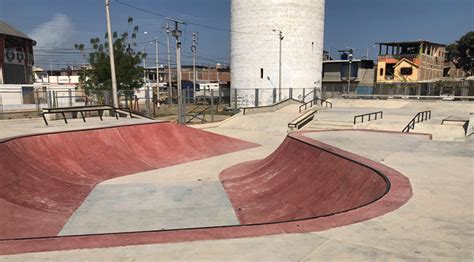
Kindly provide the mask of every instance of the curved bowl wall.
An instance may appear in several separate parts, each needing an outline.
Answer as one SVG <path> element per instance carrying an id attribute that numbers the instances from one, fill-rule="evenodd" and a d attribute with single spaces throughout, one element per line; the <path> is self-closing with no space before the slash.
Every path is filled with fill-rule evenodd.
<path id="1" fill-rule="evenodd" d="M 72 214 L 80 205 L 96 184 L 112 178 L 160 168 L 254 147 L 256 144 L 196 129 L 169 123 L 148 124 L 99 129 L 27 136 L 0 141 L 0 239 L 46 236 L 56 236 Z"/>
<path id="2" fill-rule="evenodd" d="M 384 175 L 371 168 L 354 161 L 292 137 L 288 136 L 276 151 L 263 160 L 253 161 L 240 164 L 225 170 L 221 174 L 222 183 L 228 194 L 230 200 L 239 219 L 242 224 L 248 224 L 269 223 L 307 219 L 331 215 L 355 209 L 369 204 L 379 199 L 387 193 L 390 188 L 390 182 Z"/>

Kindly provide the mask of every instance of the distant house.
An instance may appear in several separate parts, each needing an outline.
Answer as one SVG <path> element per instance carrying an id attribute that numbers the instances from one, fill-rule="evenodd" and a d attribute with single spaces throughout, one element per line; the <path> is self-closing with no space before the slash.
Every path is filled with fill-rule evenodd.
<path id="1" fill-rule="evenodd" d="M 25 34 L 21 32 L 5 22 L 0 21 L 0 84 L 32 84 L 33 80 L 32 67 L 34 63 L 33 48 L 36 44 L 36 42 Z"/>
<path id="2" fill-rule="evenodd" d="M 349 60 L 327 60 L 323 62 L 323 82 L 322 89 L 325 98 L 330 98 L 337 97 L 343 94 L 347 94 L 347 90 L 349 87 L 348 78 Z M 375 84 L 375 68 L 373 60 L 355 59 L 351 61 L 351 76 L 350 93 L 365 94 L 371 94 L 373 88 Z"/>
<path id="3" fill-rule="evenodd" d="M 377 84 L 394 83 L 414 83 L 443 78 L 444 74 L 446 50 L 444 45 L 421 40 L 407 42 L 392 42 L 378 43 L 379 49 L 377 71 L 378 69 L 376 80 Z"/>

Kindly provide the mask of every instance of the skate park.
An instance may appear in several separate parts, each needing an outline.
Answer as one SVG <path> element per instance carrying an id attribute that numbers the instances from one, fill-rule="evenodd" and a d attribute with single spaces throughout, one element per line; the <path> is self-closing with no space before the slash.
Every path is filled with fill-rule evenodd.
<path id="1" fill-rule="evenodd" d="M 448 32 L 427 33 L 392 18 L 384 13 L 405 5 L 370 4 L 379 8 L 362 12 L 382 14 L 384 21 L 357 26 L 353 11 L 365 5 L 361 2 L 346 10 L 335 1 L 313 0 L 256 1 L 236 0 L 193 6 L 188 16 L 179 3 L 175 12 L 165 9 L 173 4 L 105 0 L 105 17 L 93 18 L 104 14 L 104 3 L 56 4 L 58 9 L 90 14 L 89 28 L 76 25 L 82 33 L 72 47 L 43 37 L 30 36 L 0 20 L 0 261 L 387 261 L 471 261 L 474 257 L 474 82 L 472 65 L 465 64 L 465 38 L 474 36 L 474 31 L 454 36 L 465 29 L 462 22 Z M 372 36 L 341 34 L 339 22 L 345 20 Z M 430 21 L 425 15 L 437 12 L 425 5 L 417 18 Z M 99 23 L 108 27 L 104 38 L 96 36 Z M 54 36 L 55 31 L 48 26 L 41 35 Z M 67 26 L 67 16 L 53 24 Z M 30 8 L 40 14 L 41 8 L 32 2 Z M 386 29 L 404 28 L 404 35 Z M 410 3 L 413 12 L 420 3 Z M 445 6 L 446 12 L 460 14 Z M 208 15 L 217 20 L 205 22 Z M 404 15 L 405 9 L 394 13 Z"/>
<path id="2" fill-rule="evenodd" d="M 232 257 L 244 251 L 243 259 L 310 260 L 325 257 L 343 259 L 356 255 L 361 259 L 420 259 L 445 258 L 468 259 L 472 254 L 471 230 L 473 149 L 470 137 L 466 132 L 462 142 L 457 129 L 443 129 L 442 120 L 451 117 L 468 118 L 473 105 L 468 102 L 447 102 L 338 100 L 334 99 L 332 109 L 317 105 L 311 108 L 318 115 L 332 114 L 334 122 L 346 122 L 348 112 L 353 108 L 352 116 L 371 111 L 384 111 L 384 117 L 369 122 L 378 122 L 375 129 L 357 124 L 351 128 L 327 129 L 327 120 L 317 129 L 320 118 L 316 117 L 300 131 L 288 133 L 288 123 L 306 112 L 299 112 L 300 103 L 292 103 L 272 112 L 238 114 L 222 122 L 185 127 L 172 123 L 131 118 L 106 118 L 102 121 L 71 119 L 67 125 L 60 120 L 51 122 L 47 127 L 40 119 L 23 124 L 24 120 L 5 121 L 12 133 L 2 133 L 2 186 L 16 189 L 2 195 L 2 210 L 9 210 L 3 217 L 0 247 L 4 259 L 25 259 L 29 257 L 55 259 L 93 255 L 103 259 L 111 259 L 129 254 L 144 259 L 157 253 L 170 259 L 189 256 L 191 252 L 206 259 Z M 393 130 L 397 119 L 406 119 L 408 110 L 432 110 L 432 120 L 420 123 L 409 133 Z M 425 124 L 433 133 L 417 133 Z M 208 249 L 217 249 L 213 256 L 205 256 Z M 282 249 L 282 245 L 296 245 L 292 250 Z M 453 126 L 463 129 L 464 123 Z M 387 129 L 383 130 L 385 117 Z M 446 111 L 449 106 L 457 109 Z"/>

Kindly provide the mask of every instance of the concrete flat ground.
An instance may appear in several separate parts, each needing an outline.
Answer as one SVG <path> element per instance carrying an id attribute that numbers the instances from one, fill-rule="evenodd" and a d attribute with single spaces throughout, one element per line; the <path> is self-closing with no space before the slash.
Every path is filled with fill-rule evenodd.
<path id="1" fill-rule="evenodd" d="M 182 260 L 285 261 L 348 260 L 352 261 L 397 260 L 473 261 L 474 257 L 474 193 L 474 143 L 464 142 L 430 141 L 426 137 L 393 133 L 378 133 L 359 131 L 334 131 L 326 132 L 306 133 L 307 137 L 326 143 L 384 164 L 397 170 L 409 178 L 413 188 L 413 196 L 409 202 L 394 212 L 366 221 L 321 232 L 279 235 L 248 238 L 106 248 L 35 253 L 0 257 L 0 261 L 55 261 L 59 260 L 78 261 L 91 260 L 98 261 L 135 260 L 139 261 L 162 260 Z M 242 151 L 161 169 L 136 174 L 107 181 L 97 186 L 83 205 L 76 215 L 81 216 L 81 209 L 84 208 L 83 218 L 77 217 L 78 224 L 67 225 L 64 230 L 77 228 L 81 230 L 80 220 L 91 221 L 91 214 L 99 214 L 100 209 L 113 210 L 115 204 L 130 200 L 128 212 L 146 207 L 146 203 L 137 202 L 144 190 L 149 190 L 154 197 L 151 202 L 158 200 L 171 205 L 181 202 L 184 209 L 187 204 L 201 204 L 197 199 L 186 201 L 185 196 L 178 191 L 192 189 L 198 198 L 202 192 L 216 194 L 209 200 L 222 207 L 227 207 L 217 186 L 220 171 L 237 163 L 265 157 L 275 149 L 285 137 L 287 119 L 278 116 L 278 112 L 270 114 L 252 115 L 251 119 L 241 115 L 220 125 L 200 126 L 209 131 L 258 143 L 263 146 Z M 152 191 L 163 186 L 172 191 L 168 196 L 161 195 Z M 263 132 L 260 126 L 263 121 L 278 126 Z M 128 192 L 114 203 L 110 199 L 121 196 L 120 191 Z M 203 223 L 204 215 L 195 221 L 186 220 L 190 223 Z M 168 224 L 163 217 L 161 225 L 176 226 Z M 100 197 L 109 199 L 101 204 Z M 165 212 L 151 214 L 165 216 Z M 227 216 L 227 223 L 232 223 L 231 218 Z M 144 225 L 150 223 L 146 217 Z"/>

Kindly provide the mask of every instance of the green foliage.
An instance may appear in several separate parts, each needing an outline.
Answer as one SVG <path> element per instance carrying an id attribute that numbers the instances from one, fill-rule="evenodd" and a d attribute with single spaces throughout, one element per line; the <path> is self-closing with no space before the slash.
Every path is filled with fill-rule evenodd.
<path id="1" fill-rule="evenodd" d="M 448 59 L 454 63 L 458 68 L 462 68 L 466 72 L 470 72 L 473 66 L 474 52 L 474 31 L 470 31 L 463 36 L 455 43 L 451 44 L 447 46 L 448 55 Z"/>
<path id="2" fill-rule="evenodd" d="M 143 58 L 145 58 L 145 54 L 140 52 L 136 52 L 132 49 L 136 47 L 136 36 L 139 30 L 138 26 L 135 26 L 130 37 L 129 32 L 124 32 L 119 36 L 117 32 L 113 32 L 113 43 L 117 83 L 117 87 L 120 92 L 137 89 L 143 86 L 142 74 L 144 69 L 139 65 Z M 81 87 L 85 90 L 87 94 L 98 93 L 99 90 L 112 90 L 109 51 L 107 34 L 106 32 L 104 41 L 97 37 L 90 40 L 90 44 L 93 50 L 89 55 L 88 60 L 90 67 L 81 69 L 79 81 Z M 84 44 L 75 44 L 74 48 L 84 53 Z M 129 27 L 133 25 L 133 18 L 128 18 Z"/>

